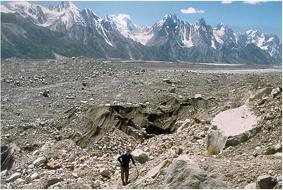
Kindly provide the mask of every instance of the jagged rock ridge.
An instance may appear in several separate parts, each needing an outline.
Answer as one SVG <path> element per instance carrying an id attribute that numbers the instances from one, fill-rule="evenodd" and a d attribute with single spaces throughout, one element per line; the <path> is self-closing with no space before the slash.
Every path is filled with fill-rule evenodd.
<path id="1" fill-rule="evenodd" d="M 66 38 L 75 40 L 82 47 L 89 49 L 90 56 L 106 58 L 138 59 L 145 60 L 155 60 L 201 62 L 251 63 L 268 64 L 281 63 L 281 56 L 282 52 L 280 40 L 278 36 L 270 34 L 265 34 L 255 30 L 250 30 L 242 34 L 237 34 L 230 28 L 221 23 L 214 27 L 207 24 L 203 18 L 194 23 L 189 23 L 181 20 L 174 14 L 166 14 L 162 20 L 149 27 L 141 27 L 133 23 L 129 15 L 120 14 L 118 15 L 109 15 L 103 18 L 98 17 L 93 10 L 85 8 L 81 10 L 69 1 L 60 2 L 57 6 L 49 7 L 45 7 L 32 3 L 22 1 L 20 2 L 10 2 L 1 5 L 1 13 L 19 14 L 19 16 L 31 21 L 30 25 L 37 25 L 48 29 L 52 31 L 61 33 Z M 6 39 L 2 41 L 4 46 L 12 45 L 7 49 L 2 50 L 2 57 L 26 57 L 16 53 L 23 38 L 18 38 L 16 42 L 11 42 L 6 30 L 2 30 L 1 35 Z M 10 21 L 2 20 L 3 25 L 9 25 Z M 40 33 L 35 28 L 33 32 L 40 36 Z M 61 53 L 57 51 L 48 52 L 50 54 Z M 89 53 L 81 53 L 82 56 Z"/>

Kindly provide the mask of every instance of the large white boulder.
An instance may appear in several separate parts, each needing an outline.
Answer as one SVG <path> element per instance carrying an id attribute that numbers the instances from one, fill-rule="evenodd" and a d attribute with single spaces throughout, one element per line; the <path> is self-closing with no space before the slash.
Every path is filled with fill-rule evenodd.
<path id="1" fill-rule="evenodd" d="M 237 108 L 227 110 L 218 114 L 211 122 L 214 127 L 209 131 L 207 140 L 207 150 L 217 153 L 221 152 L 224 148 L 230 146 L 234 146 L 251 138 L 256 134 L 258 130 L 256 126 L 258 119 L 249 109 L 247 105 L 244 105 Z"/>

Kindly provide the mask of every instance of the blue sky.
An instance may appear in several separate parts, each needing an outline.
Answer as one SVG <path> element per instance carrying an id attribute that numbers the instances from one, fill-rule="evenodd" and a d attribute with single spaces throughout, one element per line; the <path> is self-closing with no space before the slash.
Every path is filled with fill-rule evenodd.
<path id="1" fill-rule="evenodd" d="M 273 33 L 279 35 L 281 39 L 282 25 L 282 8 L 281 1 L 275 1 L 255 3 L 234 2 L 225 4 L 220 1 L 180 1 L 182 2 L 174 1 L 145 1 L 141 2 L 135 1 L 126 1 L 122 2 L 108 1 L 73 1 L 74 4 L 80 8 L 91 8 L 100 18 L 108 14 L 117 14 L 121 13 L 130 15 L 133 22 L 139 25 L 151 25 L 160 20 L 167 13 L 175 13 L 180 19 L 192 23 L 196 21 L 200 18 L 204 18 L 207 23 L 214 26 L 221 22 L 227 25 L 237 32 L 242 32 L 252 28 L 253 29 L 257 29 L 267 33 Z M 57 2 L 41 2 L 38 4 L 46 5 L 59 3 Z M 181 12 L 182 8 L 184 12 Z"/>

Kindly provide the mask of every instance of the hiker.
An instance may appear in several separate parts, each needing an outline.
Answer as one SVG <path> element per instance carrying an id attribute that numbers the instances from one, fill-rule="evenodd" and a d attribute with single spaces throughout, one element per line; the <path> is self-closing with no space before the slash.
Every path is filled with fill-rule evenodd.
<path id="1" fill-rule="evenodd" d="M 132 155 L 131 154 L 130 155 L 131 151 L 130 147 L 126 147 L 126 151 L 125 154 L 122 155 L 118 157 L 118 161 L 120 162 L 121 166 L 121 177 L 123 185 L 127 185 L 129 182 L 128 183 L 129 173 L 129 164 L 131 159 L 134 166 L 135 164 L 135 162 Z"/>

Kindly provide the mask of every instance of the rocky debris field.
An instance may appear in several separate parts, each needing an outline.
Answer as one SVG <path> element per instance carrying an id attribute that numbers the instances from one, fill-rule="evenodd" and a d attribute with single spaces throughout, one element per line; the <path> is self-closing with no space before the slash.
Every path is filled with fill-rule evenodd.
<path id="1" fill-rule="evenodd" d="M 1 61 L 1 188 L 140 188 L 282 188 L 282 109 L 281 68 L 253 65 L 249 66 L 239 65 L 235 66 L 203 65 L 179 63 L 144 62 L 94 60 L 80 57 L 71 59 L 63 58 L 55 60 L 28 60 L 10 59 Z M 120 178 L 120 167 L 116 157 L 123 153 L 126 144 L 134 149 L 133 154 L 136 160 L 137 166 L 130 169 L 130 183 L 123 187 Z M 233 113 L 243 107 L 248 110 L 235 115 L 233 126 L 237 127 L 237 122 L 242 121 L 247 123 L 234 133 L 227 133 L 213 121 L 224 113 Z M 249 118 L 254 118 L 253 122 L 248 122 Z M 227 126 L 227 121 L 219 120 Z"/>

